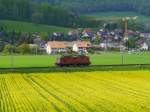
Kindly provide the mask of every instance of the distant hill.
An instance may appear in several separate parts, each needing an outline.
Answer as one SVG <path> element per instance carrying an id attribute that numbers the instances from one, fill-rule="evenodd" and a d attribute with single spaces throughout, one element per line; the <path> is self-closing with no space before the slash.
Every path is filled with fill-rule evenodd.
<path id="1" fill-rule="evenodd" d="M 58 6 L 47 3 L 43 2 L 45 3 L 34 2 L 31 0 L 0 0 L 0 19 L 3 20 L 10 20 L 23 21 L 32 22 L 38 24 L 44 24 L 58 26 L 72 27 L 75 26 L 86 26 L 86 21 L 78 16 L 77 16 L 69 10 L 67 10 Z"/>
<path id="2" fill-rule="evenodd" d="M 73 0 L 75 1 L 69 0 L 0 0 L 0 20 L 5 20 L 24 21 L 29 22 L 37 24 L 43 24 L 56 26 L 67 27 L 96 27 L 101 23 L 104 21 L 95 21 L 85 18 L 87 17 L 82 16 L 83 14 L 96 13 L 104 13 L 112 11 L 115 12 L 136 12 L 134 13 L 150 16 L 150 0 L 99 0 Z"/>
<path id="3" fill-rule="evenodd" d="M 40 25 L 36 25 L 32 23 L 15 21 L 4 20 L 0 20 L 0 27 L 2 27 L 9 31 L 15 30 L 16 31 L 25 32 L 29 32 L 33 33 L 34 32 L 38 32 L 42 34 L 40 35 L 47 35 L 48 31 L 49 33 L 56 32 L 62 32 L 67 33 L 69 29 L 70 28 L 61 27 L 51 26 L 39 24 Z"/>

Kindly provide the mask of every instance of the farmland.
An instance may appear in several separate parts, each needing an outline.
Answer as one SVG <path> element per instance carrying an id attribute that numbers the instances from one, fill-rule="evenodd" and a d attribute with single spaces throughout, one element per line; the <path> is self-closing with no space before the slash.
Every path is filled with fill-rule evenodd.
<path id="1" fill-rule="evenodd" d="M 67 72 L 67 73 L 62 72 L 58 73 L 41 73 L 37 74 L 33 73 L 27 74 L 0 74 L 0 97 L 1 95 L 0 104 L 0 112 L 18 112 L 22 111 L 33 112 L 88 112 L 150 112 L 150 88 L 149 90 L 150 83 L 150 71 L 133 71 L 127 72 L 129 71 L 98 72 L 96 71 L 94 72 L 75 72 L 71 73 Z"/>
<path id="2" fill-rule="evenodd" d="M 143 15 L 133 12 L 106 12 L 108 13 L 102 12 L 96 12 L 98 13 L 93 13 L 85 14 L 83 15 L 90 19 L 103 20 L 119 20 L 123 18 L 124 17 L 131 17 L 138 16 L 138 18 L 139 16 L 138 21 L 146 22 L 149 22 L 150 21 L 150 17 L 148 16 Z"/>
<path id="3" fill-rule="evenodd" d="M 55 66 L 56 59 L 60 56 L 58 55 L 17 55 L 13 56 L 14 67 L 42 67 Z M 121 54 L 118 52 L 107 52 L 105 53 L 89 55 L 91 60 L 92 65 L 106 64 L 122 64 L 122 54 Z M 150 64 L 150 52 L 143 52 L 139 53 L 135 53 L 131 54 L 125 53 L 123 55 L 124 59 L 123 57 L 124 64 Z M 11 67 L 11 56 L 0 55 L 0 68 L 7 68 Z"/>

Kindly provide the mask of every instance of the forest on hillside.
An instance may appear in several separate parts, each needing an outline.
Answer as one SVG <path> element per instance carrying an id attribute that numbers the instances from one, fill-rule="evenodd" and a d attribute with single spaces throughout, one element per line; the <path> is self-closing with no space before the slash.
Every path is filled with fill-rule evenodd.
<path id="1" fill-rule="evenodd" d="M 46 1 L 50 3 L 50 4 L 57 5 L 57 6 L 72 10 L 72 11 L 77 13 L 77 14 L 81 13 L 94 12 L 102 11 L 100 12 L 113 11 L 132 11 L 143 14 L 148 15 L 150 15 L 150 0 L 73 0 L 75 1 L 69 0 L 32 0 L 35 1 L 41 2 Z"/>
<path id="2" fill-rule="evenodd" d="M 131 11 L 139 13 L 146 15 L 150 15 L 150 0 L 133 0 L 135 1 L 127 0 L 112 0 L 114 1 L 108 0 L 77 0 L 73 1 L 69 0 L 0 0 L 0 19 L 3 20 L 9 20 L 24 21 L 31 22 L 37 24 L 43 24 L 59 26 L 72 27 L 96 27 L 102 23 L 104 22 L 102 21 L 96 21 L 90 20 L 83 16 L 82 17 L 82 13 L 95 12 L 117 11 Z"/>
<path id="3" fill-rule="evenodd" d="M 76 16 L 75 14 L 70 11 L 63 8 L 57 7 L 59 6 L 54 6 L 51 4 L 44 2 L 42 3 L 34 2 L 30 0 L 0 0 L 0 19 L 3 20 L 10 20 L 23 21 L 32 22 L 36 24 L 43 24 L 59 26 L 74 27 L 85 27 L 94 25 L 94 22 L 86 20 L 86 19 L 79 17 L 81 16 Z"/>

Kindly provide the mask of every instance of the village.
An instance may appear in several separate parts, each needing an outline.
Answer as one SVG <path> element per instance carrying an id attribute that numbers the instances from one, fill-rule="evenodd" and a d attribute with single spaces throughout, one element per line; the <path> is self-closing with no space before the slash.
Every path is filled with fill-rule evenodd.
<path id="1" fill-rule="evenodd" d="M 51 35 L 52 39 L 48 41 L 43 42 L 40 38 L 41 37 L 37 35 L 37 38 L 35 38 L 34 44 L 30 44 L 30 47 L 34 46 L 39 45 L 41 49 L 45 50 L 47 54 L 52 54 L 66 52 L 68 48 L 71 48 L 73 51 L 82 53 L 80 52 L 88 53 L 88 51 L 93 53 L 96 52 L 106 50 L 119 51 L 122 49 L 132 51 L 137 50 L 148 51 L 150 47 L 150 33 L 146 33 L 137 31 L 128 30 L 128 41 L 127 39 L 125 43 L 124 37 L 124 33 L 123 30 L 119 29 L 114 29 L 116 30 L 109 31 L 106 29 L 101 29 L 95 33 L 90 28 L 86 28 L 81 31 L 77 29 L 71 29 L 68 33 L 67 35 L 68 41 L 60 40 L 64 34 L 62 33 L 55 32 Z"/>
<path id="2" fill-rule="evenodd" d="M 11 51 L 11 46 L 15 46 L 14 50 L 13 51 L 14 53 L 31 54 L 55 54 L 67 52 L 68 48 L 71 49 L 76 52 L 88 54 L 86 53 L 98 53 L 102 51 L 130 51 L 148 51 L 150 48 L 150 33 L 147 33 L 140 31 L 127 30 L 126 37 L 127 37 L 125 41 L 125 33 L 123 29 L 119 29 L 109 30 L 105 28 L 97 29 L 99 30 L 94 30 L 90 28 L 85 28 L 79 29 L 73 28 L 68 31 L 68 33 L 58 32 L 49 33 L 47 39 L 45 39 L 37 32 L 33 33 L 29 36 L 30 35 L 26 33 L 22 33 L 19 35 L 13 37 L 19 37 L 19 39 L 13 40 L 13 43 L 9 41 L 5 40 L 2 42 L 6 45 L 3 47 L 3 51 L 1 48 L 1 53 L 6 53 Z M 0 38 L 3 37 L 4 33 L 0 31 Z"/>

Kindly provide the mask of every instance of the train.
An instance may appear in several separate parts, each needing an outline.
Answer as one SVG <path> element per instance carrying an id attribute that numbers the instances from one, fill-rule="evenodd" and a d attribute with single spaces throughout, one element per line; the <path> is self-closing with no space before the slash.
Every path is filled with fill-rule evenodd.
<path id="1" fill-rule="evenodd" d="M 74 66 L 89 66 L 91 64 L 90 59 L 88 56 L 84 55 L 63 55 L 57 59 L 56 65 L 60 67 L 64 67 L 65 65 L 65 67 Z"/>

